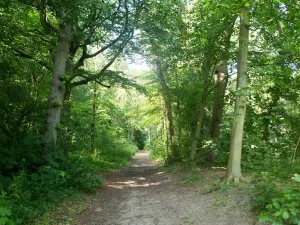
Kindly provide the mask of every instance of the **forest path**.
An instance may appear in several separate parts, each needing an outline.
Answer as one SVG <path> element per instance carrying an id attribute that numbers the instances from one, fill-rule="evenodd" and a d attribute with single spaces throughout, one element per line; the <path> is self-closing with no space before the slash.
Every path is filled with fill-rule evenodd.
<path id="1" fill-rule="evenodd" d="M 185 186 L 180 183 L 178 179 L 182 175 L 173 172 L 162 170 L 159 166 L 157 162 L 149 160 L 149 151 L 138 151 L 130 165 L 118 171 L 105 175 L 105 187 L 99 191 L 89 209 L 76 217 L 77 224 L 82 225 L 189 225 L 193 224 L 198 225 L 247 225 L 253 224 L 253 216 L 250 212 L 249 198 L 236 187 L 227 191 L 210 192 L 208 188 L 213 188 L 213 184 L 208 184 L 204 179 L 196 184 Z M 225 171 L 206 171 L 215 181 Z M 206 193 L 202 192 L 206 186 Z"/>

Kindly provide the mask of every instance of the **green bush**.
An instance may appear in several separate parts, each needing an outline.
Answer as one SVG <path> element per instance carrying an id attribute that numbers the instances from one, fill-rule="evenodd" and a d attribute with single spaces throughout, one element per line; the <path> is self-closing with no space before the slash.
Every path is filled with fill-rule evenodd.
<path id="1" fill-rule="evenodd" d="M 134 130 L 134 137 L 133 141 L 137 146 L 139 150 L 143 150 L 146 144 L 147 136 L 148 135 L 144 132 L 140 130 Z"/>
<path id="2" fill-rule="evenodd" d="M 259 174 L 259 176 L 254 179 L 253 184 L 253 189 L 251 201 L 253 207 L 256 211 L 260 211 L 264 209 L 269 203 L 271 199 L 276 197 L 277 195 L 278 197 L 278 191 L 276 186 L 273 181 L 267 177 L 263 174 Z"/>
<path id="3" fill-rule="evenodd" d="M 83 151 L 80 152 L 78 151 L 71 154 L 75 157 L 79 157 L 83 160 L 95 170 L 105 171 L 109 171 L 117 169 L 127 165 L 134 155 L 138 150 L 137 146 L 133 144 L 127 143 L 125 139 L 121 139 L 117 142 L 111 143 L 110 146 L 106 146 L 104 150 L 102 150 L 96 149 L 96 150 L 92 156 L 89 152 Z"/>
<path id="4" fill-rule="evenodd" d="M 37 163 L 34 167 L 35 168 L 27 166 L 21 167 L 19 172 L 14 172 L 11 178 L 2 175 L 2 179 L 4 176 L 4 184 L 0 186 L 6 193 L 5 200 L 5 204 L 1 200 L 0 205 L 0 221 L 4 224 L 28 224 L 33 219 L 40 216 L 49 211 L 63 199 L 74 194 L 78 191 L 95 191 L 103 182 L 102 178 L 96 170 L 84 160 L 74 157 L 66 157 L 60 151 L 55 151 L 50 154 L 45 155 L 45 157 L 41 159 L 40 158 L 39 167 Z M 34 157 L 38 157 L 37 153 Z"/>
<path id="5" fill-rule="evenodd" d="M 267 176 L 263 179 L 254 182 L 254 190 L 252 199 L 252 203 L 255 210 L 259 212 L 259 218 L 261 222 L 270 222 L 274 225 L 293 224 L 300 224 L 300 191 L 299 187 L 300 179 L 300 175 L 296 174 L 294 175 L 295 182 L 287 182 L 286 180 L 284 184 L 279 182 L 274 185 L 274 178 Z M 273 183 L 271 181 L 272 179 Z"/>
<path id="6" fill-rule="evenodd" d="M 152 150 L 151 153 L 151 158 L 156 159 L 161 159 L 165 160 L 167 159 L 166 148 L 164 141 L 160 139 L 156 139 L 158 140 L 152 141 L 152 145 L 147 147 Z"/>
<path id="7" fill-rule="evenodd" d="M 0 224 L 3 225 L 14 225 L 12 218 L 11 206 L 9 204 L 6 199 L 6 193 L 4 192 L 2 192 L 0 196 Z"/>

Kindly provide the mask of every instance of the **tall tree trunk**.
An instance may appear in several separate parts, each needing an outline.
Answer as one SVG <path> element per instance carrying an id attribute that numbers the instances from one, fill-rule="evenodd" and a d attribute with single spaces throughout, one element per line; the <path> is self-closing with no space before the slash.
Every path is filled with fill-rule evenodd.
<path id="1" fill-rule="evenodd" d="M 193 140 L 192 138 L 191 151 L 190 156 L 191 160 L 194 160 L 197 152 L 197 147 L 199 138 L 200 138 L 202 126 L 204 115 L 204 102 L 201 102 L 199 106 L 199 108 L 197 114 L 197 121 L 196 128 L 195 130 Z"/>
<path id="2" fill-rule="evenodd" d="M 96 83 L 95 81 L 93 92 L 93 97 L 92 114 L 91 131 L 91 152 L 94 153 L 95 151 L 95 125 L 96 111 L 96 107 L 97 101 L 96 103 L 97 93 L 97 88 Z"/>
<path id="3" fill-rule="evenodd" d="M 218 138 L 220 135 L 220 124 L 222 123 L 222 119 L 224 104 L 224 100 L 227 83 L 228 79 L 227 72 L 227 61 L 223 61 L 216 69 L 214 77 L 215 78 L 215 82 L 214 99 L 212 113 L 210 132 L 210 137 L 213 139 Z M 216 158 L 216 152 L 214 151 L 209 151 L 205 157 L 205 161 L 208 162 L 214 162 Z"/>
<path id="4" fill-rule="evenodd" d="M 274 94 L 271 94 L 272 98 L 272 100 L 270 104 L 268 105 L 267 110 L 266 112 L 262 114 L 263 130 L 262 132 L 263 136 L 263 140 L 267 142 L 268 140 L 269 142 L 270 134 L 270 125 L 271 121 L 270 117 L 272 117 L 273 108 L 277 106 L 278 106 L 279 99 L 279 95 L 278 94 L 272 95 Z M 280 93 L 280 92 L 276 86 L 274 93 Z"/>
<path id="5" fill-rule="evenodd" d="M 215 82 L 214 99 L 211 122 L 210 135 L 211 138 L 218 138 L 220 135 L 220 125 L 222 121 L 223 110 L 224 106 L 224 98 L 227 85 L 228 78 L 227 73 L 227 61 L 223 61 L 220 66 L 219 65 L 216 69 L 215 76 Z"/>
<path id="6" fill-rule="evenodd" d="M 162 97 L 161 96 L 160 101 L 161 109 L 163 109 L 161 115 L 161 121 L 162 125 L 161 134 L 161 140 L 163 141 L 165 137 L 165 132 L 167 128 L 166 127 L 166 117 L 165 108 Z"/>
<path id="7" fill-rule="evenodd" d="M 62 126 L 58 133 L 59 137 L 59 141 L 58 143 L 66 156 L 71 146 L 71 142 L 70 125 L 70 119 L 71 109 L 70 98 L 71 90 L 67 87 L 69 86 L 65 86 L 65 93 L 64 93 L 61 119 L 60 123 Z"/>
<path id="8" fill-rule="evenodd" d="M 158 59 L 157 61 L 157 74 L 161 85 L 163 90 L 163 96 L 165 103 L 166 111 L 169 125 L 168 123 L 168 125 L 169 135 L 171 147 L 171 154 L 173 159 L 177 160 L 179 157 L 178 148 L 176 142 L 175 134 L 175 130 L 173 121 L 172 108 L 169 88 L 165 80 L 163 72 L 161 65 L 161 63 Z"/>
<path id="9" fill-rule="evenodd" d="M 150 147 L 152 143 L 152 136 L 151 138 L 152 132 L 151 131 L 151 127 L 149 127 L 148 130 L 148 142 Z"/>
<path id="10" fill-rule="evenodd" d="M 62 109 L 61 116 L 61 120 L 60 122 L 62 129 L 59 129 L 59 144 L 63 150 L 64 154 L 68 154 L 68 151 L 71 147 L 71 131 L 70 127 L 71 117 L 71 104 L 70 100 L 71 94 L 71 82 L 66 79 L 64 79 L 64 92 Z M 66 65 L 66 69 L 65 73 L 69 75 L 69 76 L 75 73 L 73 65 L 74 52 L 70 52 L 68 57 L 69 57 Z"/>
<path id="11" fill-rule="evenodd" d="M 179 94 L 176 94 L 176 112 L 177 116 L 176 118 L 178 122 L 177 123 L 178 140 L 178 147 L 180 150 L 182 145 L 181 143 L 182 131 L 182 127 L 180 122 L 181 112 L 181 105 L 180 98 Z M 178 91 L 180 87 L 178 79 L 178 75 L 179 74 L 175 73 L 176 84 L 176 88 Z"/>
<path id="12" fill-rule="evenodd" d="M 249 34 L 249 7 L 245 7 L 240 18 L 239 48 L 238 57 L 238 63 L 237 92 L 238 92 L 235 103 L 234 117 L 234 121 L 232 129 L 231 139 L 230 144 L 230 152 L 227 169 L 226 178 L 227 182 L 231 181 L 238 182 L 242 179 L 241 166 L 241 161 L 242 143 L 244 122 L 246 111 L 246 107 L 247 95 L 246 91 L 247 85 L 247 62 L 248 56 Z"/>
<path id="13" fill-rule="evenodd" d="M 227 29 L 222 32 L 217 39 L 223 38 L 224 42 L 223 43 L 225 47 L 223 52 L 218 56 L 213 54 L 217 51 L 215 42 L 215 38 L 210 39 L 207 48 L 201 70 L 203 74 L 203 86 L 201 92 L 201 101 L 199 107 L 197 118 L 197 122 L 196 127 L 192 141 L 191 148 L 191 154 L 190 156 L 191 160 L 194 160 L 196 155 L 198 142 L 201 135 L 201 130 L 203 125 L 204 111 L 206 104 L 206 99 L 209 94 L 208 90 L 210 83 L 210 79 L 213 67 L 218 60 L 221 60 L 217 58 L 227 58 L 228 52 L 230 45 L 230 39 L 233 32 L 233 28 L 236 20 L 236 16 L 233 16 L 232 20 L 228 22 L 231 22 L 227 25 Z M 218 47 L 218 52 L 220 49 Z"/>
<path id="14" fill-rule="evenodd" d="M 211 57 L 207 57 L 204 62 L 202 66 L 203 80 L 203 85 L 201 91 L 201 95 L 200 104 L 197 106 L 198 108 L 196 115 L 196 127 L 194 132 L 191 146 L 190 150 L 190 159 L 194 161 L 197 151 L 197 147 L 199 139 L 201 135 L 202 125 L 203 125 L 204 111 L 206 103 L 207 92 L 209 85 L 209 79 L 211 71 L 212 63 Z"/>
<path id="15" fill-rule="evenodd" d="M 48 100 L 48 105 L 44 136 L 44 141 L 48 147 L 55 147 L 57 139 L 57 128 L 60 122 L 61 113 L 63 101 L 64 94 L 65 90 L 61 80 L 62 75 L 65 73 L 69 52 L 71 39 L 71 26 L 65 22 L 60 25 L 60 34 L 56 49 L 52 79 L 52 83 Z"/>

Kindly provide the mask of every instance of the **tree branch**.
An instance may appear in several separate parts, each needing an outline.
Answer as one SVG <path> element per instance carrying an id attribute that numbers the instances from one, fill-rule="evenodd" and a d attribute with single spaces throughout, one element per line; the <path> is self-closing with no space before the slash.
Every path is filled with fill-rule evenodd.
<path id="1" fill-rule="evenodd" d="M 132 31 L 129 37 L 125 40 L 124 41 L 115 54 L 105 66 L 100 70 L 98 74 L 88 77 L 85 79 L 71 83 L 70 86 L 72 88 L 77 86 L 84 85 L 92 81 L 95 81 L 101 77 L 104 73 L 114 62 L 119 56 L 123 50 L 126 45 L 132 37 L 133 33 L 133 31 Z M 77 76 L 78 76 L 77 74 L 74 78 Z"/>
<path id="2" fill-rule="evenodd" d="M 39 64 L 40 65 L 44 67 L 49 70 L 53 70 L 52 69 L 49 65 L 46 64 L 48 63 L 43 62 L 28 54 L 20 51 L 21 50 L 13 49 L 14 53 L 15 51 L 14 55 L 16 56 L 20 56 L 19 57 L 33 60 Z"/>
<path id="3" fill-rule="evenodd" d="M 89 58 L 92 58 L 98 55 L 106 50 L 110 48 L 114 45 L 119 41 L 120 41 L 122 37 L 126 34 L 128 30 L 129 20 L 129 11 L 127 3 L 127 0 L 125 0 L 125 23 L 124 27 L 122 31 L 118 36 L 118 37 L 113 40 L 108 44 L 103 47 L 99 50 L 94 53 L 89 55 L 86 50 L 88 45 L 90 41 L 89 39 L 86 39 L 82 47 L 83 47 L 84 50 L 82 55 L 78 61 L 75 65 L 75 70 L 76 70 L 81 66 L 83 65 L 85 60 Z M 120 0 L 119 0 L 119 4 L 116 12 L 113 12 L 115 13 L 109 16 L 111 16 L 118 12 L 119 9 L 121 4 L 120 5 Z M 112 26 L 114 26 L 114 22 L 113 21 Z M 94 32 L 93 30 L 92 33 Z"/>

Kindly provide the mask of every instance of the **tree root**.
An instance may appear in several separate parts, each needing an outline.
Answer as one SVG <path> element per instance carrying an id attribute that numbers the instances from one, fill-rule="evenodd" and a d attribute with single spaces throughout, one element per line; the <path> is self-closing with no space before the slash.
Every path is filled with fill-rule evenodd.
<path id="1" fill-rule="evenodd" d="M 242 176 L 228 176 L 230 177 L 226 178 L 225 183 L 228 184 L 233 183 L 237 184 L 243 182 L 247 182 L 247 180 Z"/>

